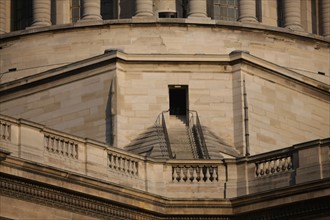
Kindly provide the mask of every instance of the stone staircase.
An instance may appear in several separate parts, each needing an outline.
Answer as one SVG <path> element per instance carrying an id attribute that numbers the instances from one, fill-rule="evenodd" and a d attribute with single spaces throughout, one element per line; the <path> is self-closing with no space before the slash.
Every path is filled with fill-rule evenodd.
<path id="1" fill-rule="evenodd" d="M 170 116 L 168 123 L 167 127 L 168 126 L 167 130 L 171 147 L 172 152 L 176 157 L 176 159 L 194 159 L 192 148 L 189 136 L 188 131 L 184 117 L 176 116 Z"/>

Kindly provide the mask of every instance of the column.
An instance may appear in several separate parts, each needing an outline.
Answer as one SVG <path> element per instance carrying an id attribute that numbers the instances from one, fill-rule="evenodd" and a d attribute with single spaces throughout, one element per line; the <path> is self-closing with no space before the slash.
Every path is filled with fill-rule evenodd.
<path id="1" fill-rule="evenodd" d="M 254 0 L 240 0 L 238 1 L 239 3 L 238 7 L 239 11 L 239 17 L 238 21 L 245 22 L 257 22 L 256 15 L 256 1 Z"/>
<path id="2" fill-rule="evenodd" d="M 0 34 L 2 34 L 6 33 L 6 4 L 5 0 L 0 0 Z"/>
<path id="3" fill-rule="evenodd" d="M 206 0 L 190 0 L 189 3 L 189 10 L 188 17 L 191 18 L 206 18 L 207 16 L 207 9 Z"/>
<path id="4" fill-rule="evenodd" d="M 285 0 L 284 3 L 284 27 L 288 28 L 289 29 L 299 31 L 303 31 L 303 29 L 301 23 L 301 1 L 299 0 Z"/>
<path id="5" fill-rule="evenodd" d="M 70 0 L 56 0 L 56 24 L 64 24 L 71 23 L 70 16 Z"/>
<path id="6" fill-rule="evenodd" d="M 33 18 L 32 27 L 36 27 L 49 26 L 51 25 L 51 0 L 33 0 Z"/>
<path id="7" fill-rule="evenodd" d="M 328 0 L 322 0 L 321 3 L 321 21 L 322 35 L 328 37 L 330 37 L 330 1 Z"/>
<path id="8" fill-rule="evenodd" d="M 101 20 L 101 7 L 100 0 L 83 0 L 82 3 L 82 9 L 83 11 L 82 20 Z"/>
<path id="9" fill-rule="evenodd" d="M 153 11 L 153 0 L 136 0 L 136 9 L 135 16 L 140 17 L 150 16 L 154 16 Z"/>

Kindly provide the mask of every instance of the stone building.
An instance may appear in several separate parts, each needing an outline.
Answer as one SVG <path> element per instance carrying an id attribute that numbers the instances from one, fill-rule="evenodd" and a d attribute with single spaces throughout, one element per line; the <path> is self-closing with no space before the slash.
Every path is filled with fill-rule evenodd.
<path id="1" fill-rule="evenodd" d="M 330 1 L 321 0 L 118 0 L 0 0 L 0 219 L 197 219 L 329 219 L 330 213 Z"/>

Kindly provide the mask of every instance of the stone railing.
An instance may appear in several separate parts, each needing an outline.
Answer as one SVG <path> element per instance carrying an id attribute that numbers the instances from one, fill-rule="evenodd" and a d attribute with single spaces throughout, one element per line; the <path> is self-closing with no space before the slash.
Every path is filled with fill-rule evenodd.
<path id="1" fill-rule="evenodd" d="M 11 135 L 11 124 L 5 121 L 1 121 L 0 119 L 0 138 L 1 140 L 10 141 Z"/>
<path id="2" fill-rule="evenodd" d="M 262 161 L 259 161 L 255 163 L 256 165 L 256 175 L 257 177 L 261 177 L 265 176 L 272 175 L 289 171 L 294 169 L 292 161 L 292 154 L 290 155 L 286 155 L 275 158 L 270 159 L 268 158 Z"/>
<path id="3" fill-rule="evenodd" d="M 139 172 L 138 171 L 138 161 L 132 157 L 114 152 L 109 151 L 111 152 L 108 153 L 109 167 L 111 170 L 112 171 L 125 175 L 134 176 L 138 176 Z"/>
<path id="4" fill-rule="evenodd" d="M 219 178 L 218 177 L 218 166 L 214 165 L 210 165 L 201 163 L 202 164 L 196 165 L 172 165 L 172 181 L 175 182 L 193 182 L 197 183 L 210 182 L 218 182 Z"/>
<path id="5" fill-rule="evenodd" d="M 330 163 L 329 154 L 330 138 L 308 142 L 272 152 L 240 158 L 231 158 L 220 160 L 161 160 L 144 157 L 127 152 L 121 149 L 111 147 L 103 143 L 70 135 L 47 128 L 39 124 L 23 120 L 18 120 L 5 116 L 0 115 L 0 150 L 10 152 L 10 160 L 25 160 L 24 164 L 29 163 L 40 166 L 41 172 L 50 168 L 59 172 L 66 172 L 61 176 L 67 176 L 71 173 L 87 178 L 96 179 L 107 183 L 120 185 L 127 188 L 131 188 L 170 198 L 216 198 L 232 198 L 252 193 L 273 190 L 298 184 L 322 179 L 330 178 Z M 5 166 L 7 159 L 2 159 L 1 166 Z"/>
<path id="6" fill-rule="evenodd" d="M 44 146 L 46 150 L 46 151 L 65 157 L 74 159 L 78 159 L 78 145 L 74 140 L 70 140 L 70 139 L 54 135 L 54 134 L 45 133 L 44 136 Z"/>

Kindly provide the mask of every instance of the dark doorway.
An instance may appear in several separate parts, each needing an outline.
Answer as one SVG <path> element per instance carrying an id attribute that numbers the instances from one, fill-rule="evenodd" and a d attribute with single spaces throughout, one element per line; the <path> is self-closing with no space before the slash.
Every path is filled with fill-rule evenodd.
<path id="1" fill-rule="evenodd" d="M 170 115 L 186 115 L 186 112 L 188 104 L 188 86 L 182 85 L 170 85 L 169 88 L 170 108 Z"/>

